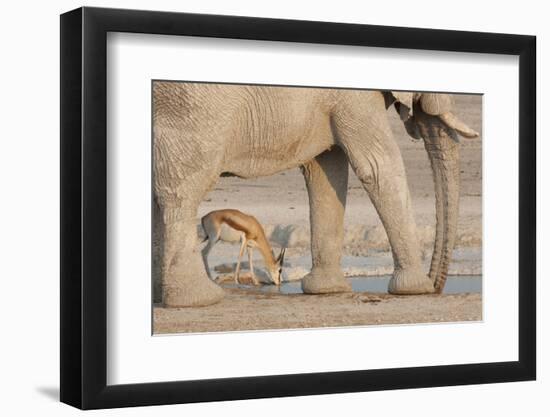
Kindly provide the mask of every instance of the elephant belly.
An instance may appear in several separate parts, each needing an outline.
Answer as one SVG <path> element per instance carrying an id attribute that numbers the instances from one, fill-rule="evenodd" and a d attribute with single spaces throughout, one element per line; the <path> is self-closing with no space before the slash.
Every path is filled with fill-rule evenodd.
<path id="1" fill-rule="evenodd" d="M 266 176 L 297 167 L 313 159 L 335 144 L 330 126 L 329 118 L 319 116 L 302 119 L 289 117 L 286 124 L 281 123 L 281 119 L 275 120 L 266 120 L 264 129 L 260 131 L 250 131 L 235 140 L 237 144 L 230 152 L 230 157 L 226 159 L 224 171 L 245 178 Z"/>
<path id="2" fill-rule="evenodd" d="M 310 161 L 331 147 L 332 143 L 328 140 L 321 141 L 298 141 L 287 143 L 283 146 L 271 149 L 267 149 L 260 153 L 255 153 L 247 151 L 243 152 L 226 162 L 225 166 L 223 171 L 244 178 L 251 178 L 271 175 L 300 166 Z"/>

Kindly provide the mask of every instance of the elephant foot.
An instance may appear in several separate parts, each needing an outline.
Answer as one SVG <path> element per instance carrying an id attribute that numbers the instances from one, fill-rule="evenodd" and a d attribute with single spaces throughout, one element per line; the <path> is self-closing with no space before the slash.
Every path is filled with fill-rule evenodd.
<path id="1" fill-rule="evenodd" d="M 392 294 L 403 295 L 430 294 L 435 292 L 433 284 L 429 277 L 419 269 L 414 269 L 396 269 L 389 283 L 388 292 Z"/>
<path id="2" fill-rule="evenodd" d="M 344 277 L 343 273 L 339 268 L 335 269 L 321 268 L 314 268 L 311 272 L 302 279 L 302 289 L 304 293 L 309 294 L 342 293 L 340 292 L 351 292 L 352 290 L 351 286 L 347 279 Z"/>
<path id="3" fill-rule="evenodd" d="M 185 283 L 180 282 L 179 285 L 165 285 L 163 288 L 163 294 L 164 306 L 168 308 L 206 306 L 214 304 L 222 300 L 224 296 L 224 290 L 209 279 L 201 276 L 194 279 L 186 279 Z"/>

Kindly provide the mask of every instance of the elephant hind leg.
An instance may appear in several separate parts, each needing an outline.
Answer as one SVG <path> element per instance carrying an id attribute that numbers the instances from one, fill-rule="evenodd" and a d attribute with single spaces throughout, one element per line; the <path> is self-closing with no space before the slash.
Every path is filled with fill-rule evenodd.
<path id="1" fill-rule="evenodd" d="M 196 233 L 196 220 L 194 214 L 181 217 L 174 221 L 168 221 L 165 225 L 165 238 L 163 264 L 163 281 L 162 285 L 163 295 L 163 302 L 166 307 L 202 306 L 216 303 L 222 299 L 224 294 L 223 289 L 209 279 L 198 245 Z"/>
<path id="2" fill-rule="evenodd" d="M 196 175 L 194 183 L 188 183 L 184 180 L 175 185 L 163 188 L 157 192 L 158 201 L 161 208 L 164 231 L 164 239 L 162 263 L 162 284 L 163 304 L 167 307 L 203 306 L 213 304 L 221 300 L 224 294 L 224 290 L 210 279 L 206 270 L 205 252 L 201 254 L 197 234 L 197 212 L 198 206 L 204 195 L 215 181 L 216 176 L 205 173 L 202 175 Z M 216 242 L 209 240 L 207 247 Z"/>
<path id="3" fill-rule="evenodd" d="M 348 161 L 343 151 L 337 146 L 305 164 L 302 168 L 309 196 L 310 212 L 312 270 L 302 281 L 302 288 L 304 292 L 314 294 L 344 292 L 351 291 L 351 285 L 345 278 L 340 266 L 343 240 L 343 233 L 344 213 L 346 201 L 348 177 Z"/>

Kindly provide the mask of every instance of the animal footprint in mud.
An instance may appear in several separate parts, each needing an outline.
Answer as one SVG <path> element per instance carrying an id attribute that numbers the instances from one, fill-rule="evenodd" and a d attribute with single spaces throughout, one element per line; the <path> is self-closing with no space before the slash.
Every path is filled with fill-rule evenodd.
<path id="1" fill-rule="evenodd" d="M 355 295 L 352 297 L 354 301 L 356 304 L 371 303 L 375 305 L 383 300 L 379 297 L 375 295 L 367 295 L 361 294 L 363 295 Z"/>

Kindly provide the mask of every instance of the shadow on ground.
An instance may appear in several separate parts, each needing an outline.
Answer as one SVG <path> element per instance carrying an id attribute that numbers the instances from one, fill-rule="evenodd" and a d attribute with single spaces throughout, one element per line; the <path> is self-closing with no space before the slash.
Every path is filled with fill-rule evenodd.
<path id="1" fill-rule="evenodd" d="M 50 386 L 48 387 L 36 387 L 36 391 L 43 395 L 44 396 L 54 401 L 59 401 L 60 396 L 60 392 L 59 387 L 55 386 Z"/>

